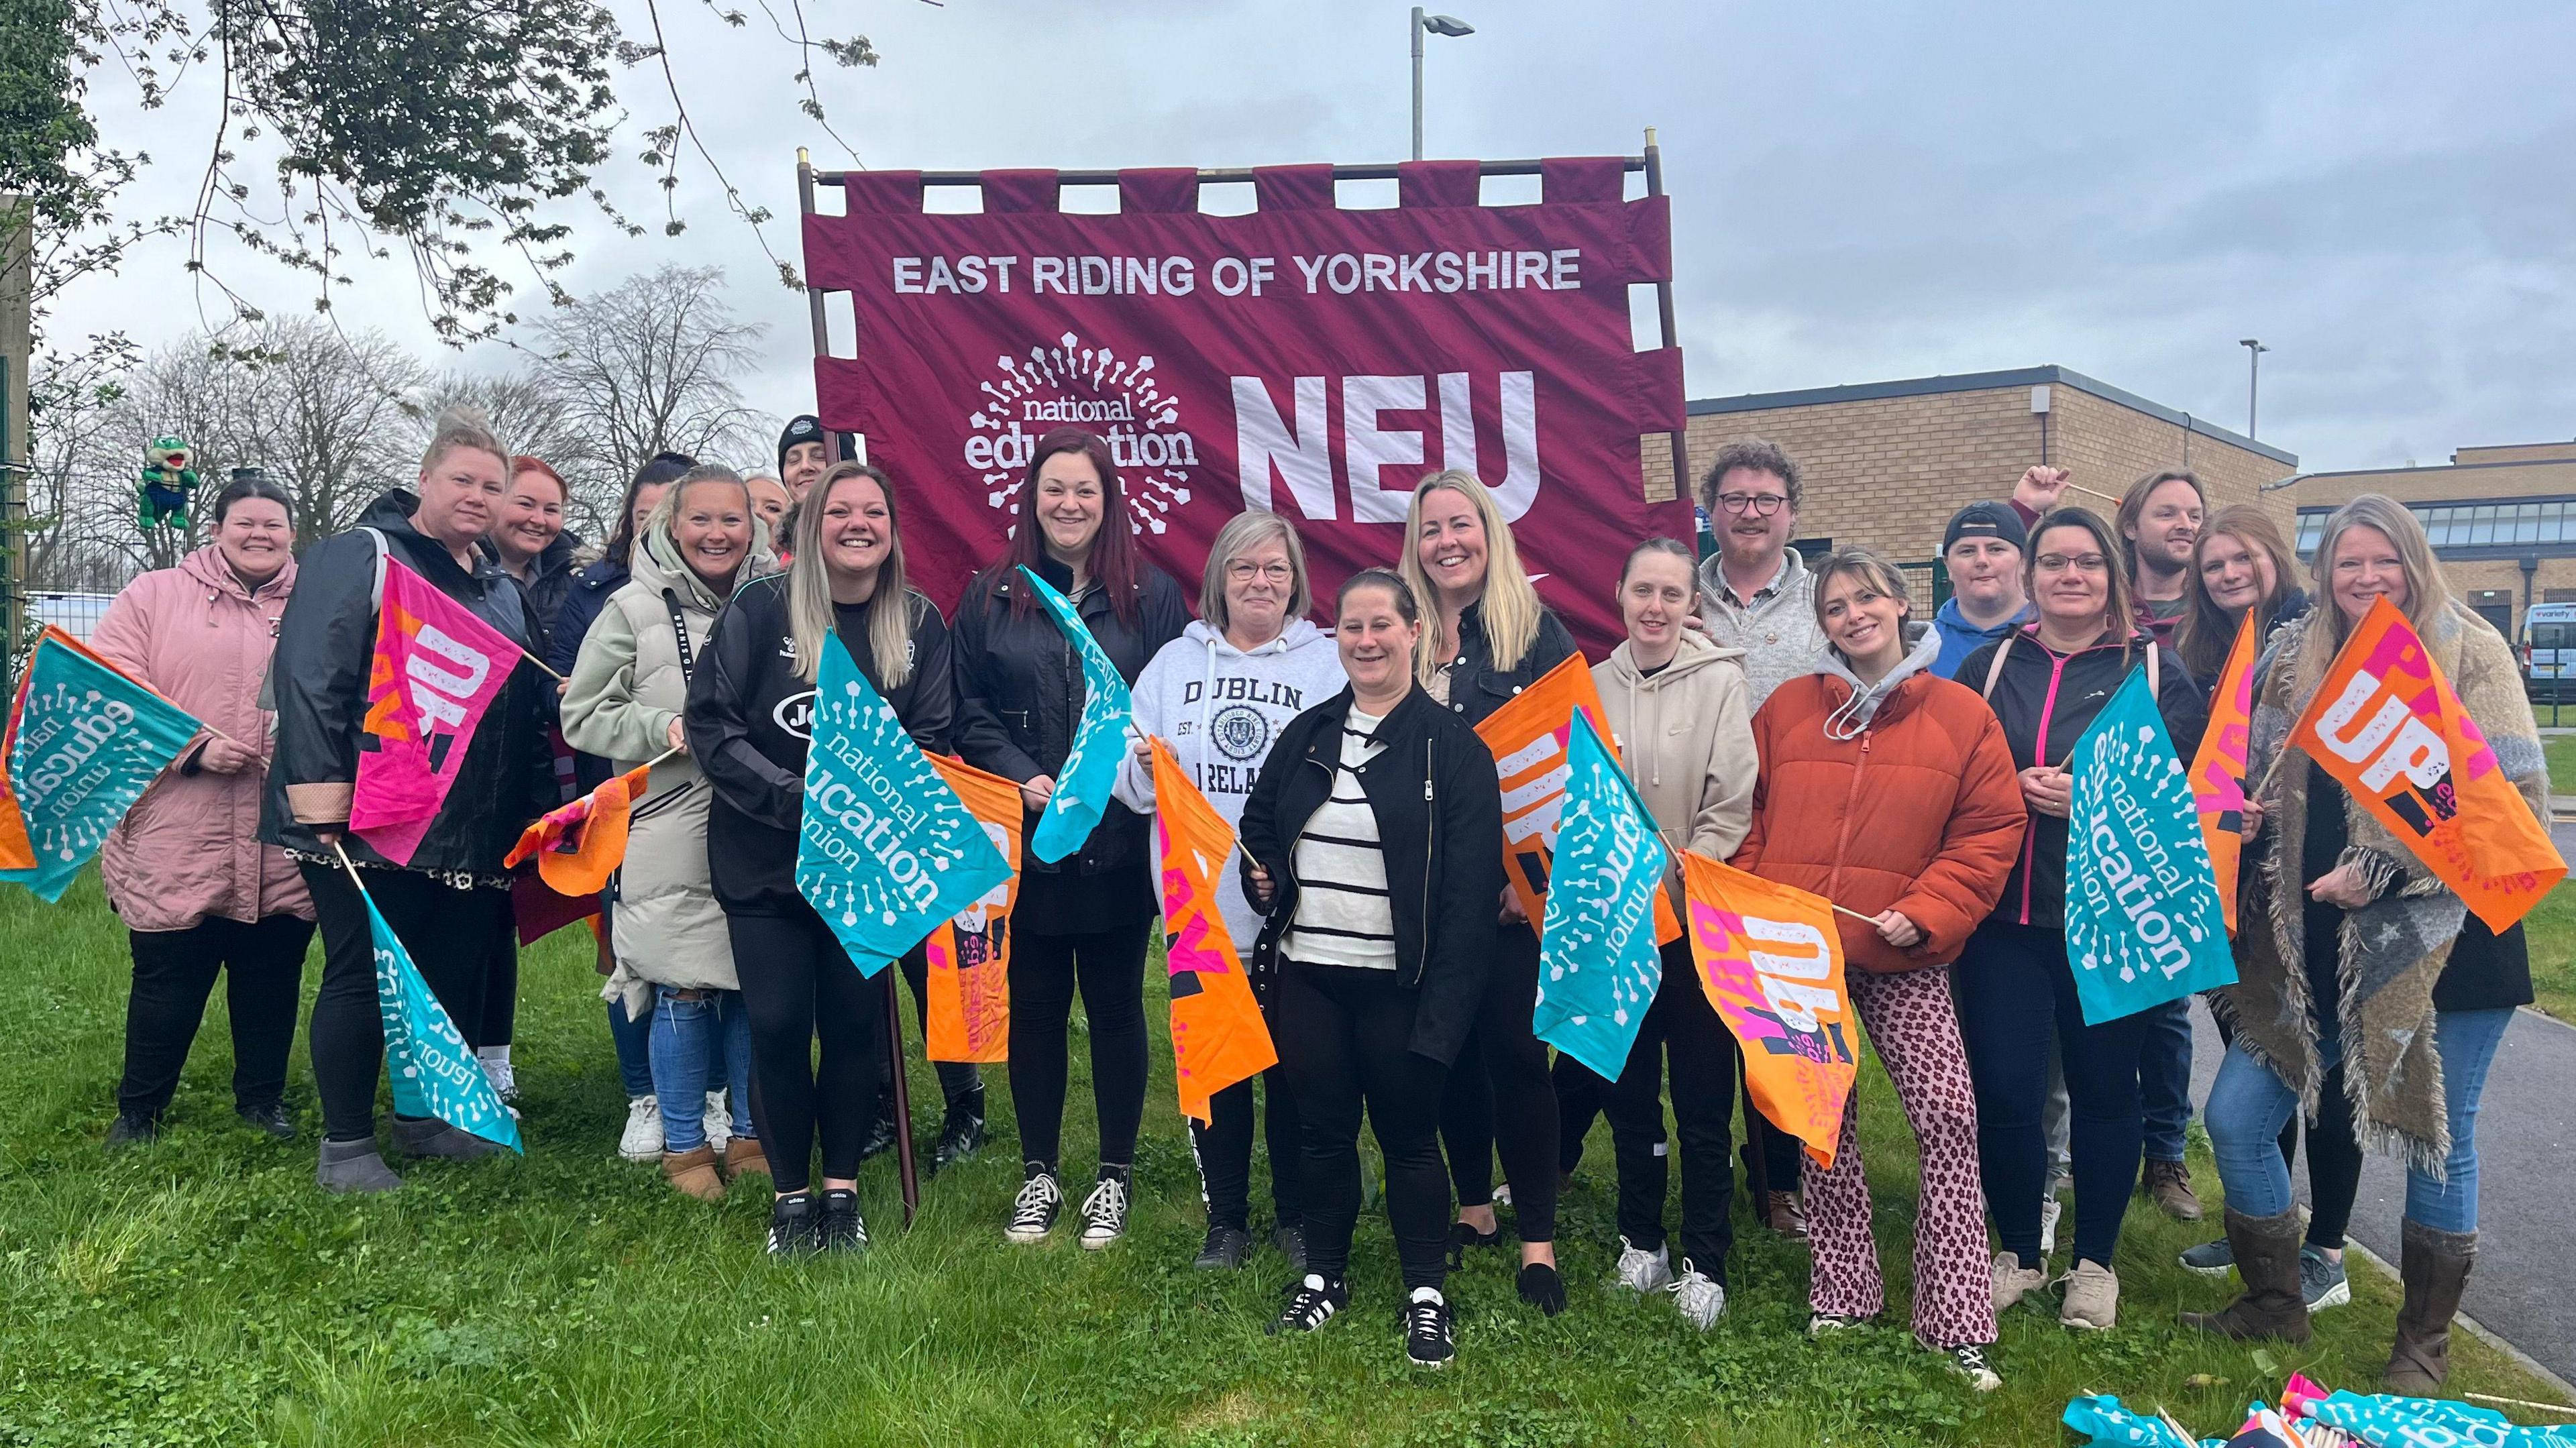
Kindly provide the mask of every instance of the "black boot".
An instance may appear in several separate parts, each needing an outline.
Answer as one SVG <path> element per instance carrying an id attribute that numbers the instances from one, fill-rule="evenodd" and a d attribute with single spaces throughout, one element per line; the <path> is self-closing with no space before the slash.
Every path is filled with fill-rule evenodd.
<path id="1" fill-rule="evenodd" d="M 2475 1258 L 2477 1233 L 2445 1233 L 2407 1218 L 2403 1224 L 2401 1243 L 2401 1274 L 2404 1296 L 2382 1385 L 2390 1392 L 2415 1397 L 2438 1397 L 2447 1378 L 2450 1325 L 2457 1312 Z"/>
<path id="2" fill-rule="evenodd" d="M 2301 1283 L 2300 1252 L 2304 1229 L 2295 1206 L 2271 1217 L 2251 1218 L 2230 1207 L 2224 1213 L 2226 1233 L 2246 1290 L 2233 1304 L 2216 1313 L 2182 1313 L 2183 1324 L 2235 1339 L 2274 1338 L 2296 1343 L 2309 1341 L 2311 1329 Z"/>

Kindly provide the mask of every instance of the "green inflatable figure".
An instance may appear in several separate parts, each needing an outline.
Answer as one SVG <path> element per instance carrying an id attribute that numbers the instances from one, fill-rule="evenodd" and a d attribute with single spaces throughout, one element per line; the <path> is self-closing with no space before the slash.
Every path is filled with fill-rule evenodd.
<path id="1" fill-rule="evenodd" d="M 140 471 L 138 527 L 147 534 L 158 527 L 172 527 L 183 533 L 192 525 L 189 513 L 200 476 L 189 466 L 192 450 L 185 439 L 174 434 L 156 437 L 148 447 L 145 466 Z"/>

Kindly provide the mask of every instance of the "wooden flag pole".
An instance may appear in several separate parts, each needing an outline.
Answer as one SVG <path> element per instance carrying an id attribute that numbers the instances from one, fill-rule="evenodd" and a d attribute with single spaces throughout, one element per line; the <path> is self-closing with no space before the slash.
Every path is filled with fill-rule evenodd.
<path id="1" fill-rule="evenodd" d="M 350 858 L 346 853 L 339 836 L 335 834 L 331 842 L 333 851 L 361 895 L 365 896 L 367 892 Z"/>
<path id="2" fill-rule="evenodd" d="M 2110 502 L 2116 505 L 2125 500 L 2117 496 L 2070 482 L 2064 485 L 2067 489 L 2087 494 L 2087 495 Z"/>
<path id="3" fill-rule="evenodd" d="M 568 679 L 563 675 L 558 673 L 537 657 L 533 652 L 522 646 L 521 651 L 523 659 L 560 684 L 568 684 Z"/>
<path id="4" fill-rule="evenodd" d="M 892 1108 L 897 1131 L 896 1151 L 905 1228 L 909 1229 L 915 1218 L 919 1200 L 919 1182 L 913 1140 L 913 1125 L 898 1001 L 894 979 L 899 967 L 892 964 L 882 972 L 885 994 L 886 1042 L 892 1069 Z"/>

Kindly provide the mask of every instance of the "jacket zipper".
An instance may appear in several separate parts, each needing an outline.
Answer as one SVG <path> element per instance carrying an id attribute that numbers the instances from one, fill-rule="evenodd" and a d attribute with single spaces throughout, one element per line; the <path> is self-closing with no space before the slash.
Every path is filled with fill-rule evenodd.
<path id="1" fill-rule="evenodd" d="M 1828 899 L 1839 896 L 1840 873 L 1843 866 L 1852 812 L 1856 805 L 1862 776 L 1865 771 L 1873 731 L 1865 729 L 1860 737 L 1860 749 L 1838 828 L 1836 845 L 1828 883 Z"/>
<path id="2" fill-rule="evenodd" d="M 1426 808 L 1425 852 L 1420 913 L 1421 949 L 1413 984 L 1419 988 L 1427 974 L 1427 962 L 1432 942 L 1429 902 L 1436 845 L 1436 803 L 1433 779 L 1433 739 L 1425 737 L 1425 775 L 1423 785 L 1423 798 Z"/>
<path id="3" fill-rule="evenodd" d="M 2033 749 L 2034 767 L 2044 767 L 2047 750 L 2048 733 L 2065 666 L 2074 655 L 2060 656 L 2042 646 L 2051 658 L 2051 675 L 2041 710 Z M 2025 831 L 2023 867 L 2023 884 L 2019 924 L 2027 926 L 2032 923 L 2032 883 L 2035 872 L 2035 828 Z"/>

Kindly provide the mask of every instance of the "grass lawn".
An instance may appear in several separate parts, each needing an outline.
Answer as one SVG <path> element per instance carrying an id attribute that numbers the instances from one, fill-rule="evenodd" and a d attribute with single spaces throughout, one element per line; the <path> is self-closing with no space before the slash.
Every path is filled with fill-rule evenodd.
<path id="1" fill-rule="evenodd" d="M 2576 797 L 2576 733 L 2544 736 L 2544 754 L 2551 781 L 2552 797 Z"/>
<path id="2" fill-rule="evenodd" d="M 2560 1020 L 2576 1023 L 2576 880 L 2562 884 L 2524 919 L 2537 1006 Z"/>
<path id="3" fill-rule="evenodd" d="M 1265 1251 L 1242 1275 L 1191 1272 L 1202 1212 L 1162 1053 L 1148 1115 L 1133 1236 L 1110 1252 L 1005 1248 L 998 1229 L 1017 1176 L 1005 1093 L 994 1075 L 999 1139 L 983 1158 L 928 1186 L 920 1224 L 904 1234 L 890 1164 L 871 1164 L 862 1191 L 878 1247 L 862 1260 L 774 1267 L 759 1253 L 764 1201 L 695 1205 L 612 1154 L 624 1104 L 581 937 L 561 934 L 526 960 L 517 1054 L 531 1154 L 523 1161 L 405 1166 L 411 1184 L 386 1199 L 328 1199 L 311 1183 L 316 1110 L 300 1046 L 290 1097 L 309 1139 L 276 1147 L 234 1123 L 220 991 L 162 1141 L 111 1160 L 100 1149 L 120 1060 L 126 948 L 91 876 L 58 909 L 0 890 L 0 1078 L 12 1084 L 0 1152 L 0 1444 L 618 1445 L 804 1443 L 1440 1444 L 2056 1444 L 2070 1394 L 2114 1391 L 2217 1435 L 2294 1367 L 2330 1385 L 2370 1389 L 2386 1348 L 2396 1290 L 2356 1264 L 2354 1306 L 2322 1315 L 2313 1345 L 2264 1351 L 2205 1340 L 2174 1325 L 2177 1309 L 2220 1305 L 2230 1289 L 2181 1272 L 2172 1255 L 2209 1234 L 2134 1206 L 2122 1252 L 2124 1319 L 2117 1332 L 2079 1338 L 2029 1308 L 2008 1315 L 1996 1355 L 2007 1388 L 1981 1400 L 1891 1326 L 1813 1344 L 1804 1337 L 1805 1257 L 1741 1226 L 1728 1317 L 1703 1337 L 1662 1303 L 1603 1292 L 1615 1250 L 1606 1130 L 1566 1200 L 1561 1244 L 1575 1306 L 1552 1322 L 1518 1306 L 1502 1252 L 1482 1253 L 1451 1285 L 1460 1306 L 1461 1359 L 1438 1376 L 1407 1369 L 1395 1330 L 1393 1251 L 1381 1218 L 1362 1221 L 1353 1312 L 1310 1340 L 1262 1335 L 1286 1269 Z M 1863 1079 L 1867 1147 L 1893 1297 L 1904 1302 L 1915 1162 L 1889 1087 L 1873 1065 Z M 2548 1391 L 2463 1335 L 2453 1388 L 2548 1399 Z M 1086 1173 L 1087 1091 L 1078 1081 L 1068 1171 Z M 915 1101 L 937 1100 L 926 1069 L 915 1066 Z"/>

